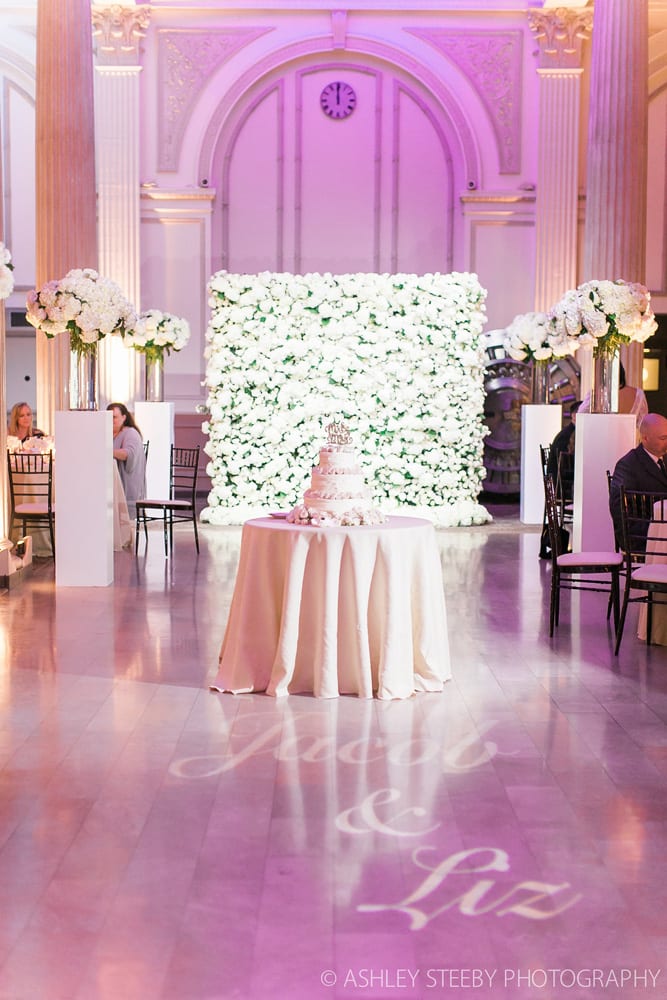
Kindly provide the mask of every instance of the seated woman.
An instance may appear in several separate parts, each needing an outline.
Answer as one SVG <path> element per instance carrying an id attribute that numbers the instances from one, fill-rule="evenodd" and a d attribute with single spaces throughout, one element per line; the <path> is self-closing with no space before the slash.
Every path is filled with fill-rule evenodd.
<path id="1" fill-rule="evenodd" d="M 130 517 L 134 518 L 136 511 L 136 501 L 145 497 L 145 481 L 146 463 L 142 437 L 132 415 L 123 403 L 111 403 L 106 407 L 113 412 L 113 455 L 118 464 L 119 471 L 126 497 Z"/>
<path id="2" fill-rule="evenodd" d="M 12 407 L 9 418 L 7 431 L 8 435 L 18 438 L 21 443 L 31 438 L 40 438 L 44 437 L 44 432 L 33 426 L 33 412 L 29 404 L 25 402 L 19 402 Z"/>

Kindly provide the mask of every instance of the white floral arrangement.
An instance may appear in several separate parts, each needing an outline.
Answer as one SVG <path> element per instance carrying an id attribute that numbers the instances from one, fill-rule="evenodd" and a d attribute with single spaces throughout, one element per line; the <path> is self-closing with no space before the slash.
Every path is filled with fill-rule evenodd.
<path id="1" fill-rule="evenodd" d="M 13 268 L 11 261 L 11 253 L 1 240 L 0 243 L 0 300 L 7 299 L 12 292 L 14 287 Z"/>
<path id="2" fill-rule="evenodd" d="M 504 346 L 506 354 L 514 360 L 521 362 L 540 361 L 549 361 L 556 357 L 563 357 L 574 354 L 579 344 L 574 338 L 564 338 L 555 336 L 555 328 L 549 315 L 544 312 L 529 312 L 515 317 L 504 332 Z"/>
<path id="3" fill-rule="evenodd" d="M 79 353 L 91 353 L 95 351 L 98 341 L 109 335 L 123 335 L 136 323 L 136 313 L 116 283 L 99 275 L 97 271 L 88 268 L 70 270 L 63 279 L 48 281 L 39 289 L 30 292 L 27 297 L 27 319 L 30 324 L 39 329 L 50 339 L 69 331 L 71 348 Z"/>
<path id="4" fill-rule="evenodd" d="M 185 347 L 190 338 L 190 328 L 188 322 L 171 314 L 154 309 L 150 309 L 140 313 L 133 328 L 127 332 L 124 338 L 124 343 L 128 346 L 143 354 L 150 360 L 161 360 L 172 351 L 180 351 Z"/>
<path id="5" fill-rule="evenodd" d="M 606 280 L 592 280 L 579 285 L 577 289 L 567 292 L 550 312 L 555 338 L 558 343 L 575 342 L 577 347 L 592 346 L 595 355 L 615 354 L 620 346 L 632 342 L 645 342 L 657 330 L 657 323 L 650 305 L 650 293 L 643 284 Z"/>
<path id="6" fill-rule="evenodd" d="M 205 353 L 209 419 L 205 426 L 212 487 L 202 519 L 215 524 L 233 524 L 274 507 L 292 508 L 301 496 L 330 415 L 340 415 L 360 445 L 362 464 L 377 504 L 386 514 L 406 506 L 442 525 L 468 525 L 490 521 L 489 513 L 476 501 L 483 481 L 483 425 L 485 352 L 482 336 L 485 294 L 475 274 L 348 274 L 233 274 L 223 271 L 212 276 L 208 285 L 211 314 Z"/>

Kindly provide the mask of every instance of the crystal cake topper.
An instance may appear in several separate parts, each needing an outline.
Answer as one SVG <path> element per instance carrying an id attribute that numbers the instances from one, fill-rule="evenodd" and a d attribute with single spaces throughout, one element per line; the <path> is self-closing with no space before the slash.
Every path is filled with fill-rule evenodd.
<path id="1" fill-rule="evenodd" d="M 347 427 L 344 423 L 334 421 L 326 425 L 327 437 L 327 443 L 334 445 L 343 445 L 350 444 L 352 440 L 351 436 Z"/>

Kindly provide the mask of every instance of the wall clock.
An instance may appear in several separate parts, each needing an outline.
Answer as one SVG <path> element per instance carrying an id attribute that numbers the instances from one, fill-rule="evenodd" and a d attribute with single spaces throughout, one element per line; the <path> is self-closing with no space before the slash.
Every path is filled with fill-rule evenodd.
<path id="1" fill-rule="evenodd" d="M 343 119 L 351 115 L 355 108 L 357 98 L 354 90 L 349 84 L 339 81 L 328 84 L 323 89 L 320 96 L 320 102 L 322 109 L 327 116 L 334 119 Z"/>

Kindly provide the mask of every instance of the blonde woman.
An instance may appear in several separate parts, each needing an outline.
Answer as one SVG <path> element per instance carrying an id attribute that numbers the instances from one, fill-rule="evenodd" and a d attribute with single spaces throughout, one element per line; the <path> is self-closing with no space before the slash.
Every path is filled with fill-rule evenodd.
<path id="1" fill-rule="evenodd" d="M 31 438 L 39 438 L 44 437 L 44 432 L 33 426 L 33 411 L 27 402 L 19 402 L 13 406 L 10 414 L 7 432 L 9 436 L 16 437 L 22 443 Z"/>

